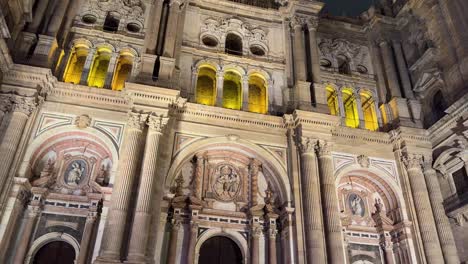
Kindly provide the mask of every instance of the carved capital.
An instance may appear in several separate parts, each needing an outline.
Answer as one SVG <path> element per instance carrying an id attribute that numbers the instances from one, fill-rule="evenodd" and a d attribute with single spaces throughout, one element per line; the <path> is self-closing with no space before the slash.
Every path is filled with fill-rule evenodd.
<path id="1" fill-rule="evenodd" d="M 315 150 L 317 146 L 317 142 L 319 142 L 315 139 L 312 139 L 308 137 L 302 137 L 298 138 L 298 146 L 302 154 L 315 154 Z"/>
<path id="2" fill-rule="evenodd" d="M 163 117 L 161 114 L 160 116 L 154 115 L 150 115 L 148 119 L 147 124 L 150 130 L 153 130 L 159 133 L 163 133 L 164 130 L 167 125 L 169 118 L 167 117 Z"/>
<path id="3" fill-rule="evenodd" d="M 11 111 L 13 105 L 11 100 L 10 97 L 6 96 L 2 96 L 1 98 L 0 96 L 0 112 L 2 112 L 6 113 Z"/>
<path id="4" fill-rule="evenodd" d="M 251 175 L 255 176 L 259 174 L 258 173 L 262 165 L 262 163 L 258 160 L 253 158 L 250 160 L 250 164 L 249 168 L 250 166 Z"/>
<path id="5" fill-rule="evenodd" d="M 306 21 L 306 18 L 296 15 L 295 15 L 290 18 L 290 25 L 292 29 L 301 28 L 303 27 Z"/>
<path id="6" fill-rule="evenodd" d="M 418 154 L 408 154 L 402 157 L 403 162 L 408 170 L 412 170 L 416 169 L 421 170 L 423 160 L 422 155 Z"/>
<path id="7" fill-rule="evenodd" d="M 294 128 L 295 124 L 294 116 L 293 115 L 285 114 L 283 117 L 283 121 L 285 125 L 286 128 L 291 129 L 289 128 Z"/>
<path id="8" fill-rule="evenodd" d="M 328 142 L 323 140 L 319 140 L 317 145 L 316 146 L 316 150 L 319 157 L 327 156 L 331 156 L 332 144 Z"/>
<path id="9" fill-rule="evenodd" d="M 252 230 L 252 234 L 254 237 L 258 237 L 262 235 L 263 233 L 263 228 L 261 227 L 254 227 Z"/>
<path id="10" fill-rule="evenodd" d="M 13 102 L 11 110 L 14 112 L 19 112 L 23 113 L 28 116 L 30 116 L 35 109 L 37 105 L 34 99 L 32 98 L 18 97 L 12 98 L 13 100 Z"/>
<path id="11" fill-rule="evenodd" d="M 145 123 L 147 119 L 148 115 L 144 114 L 137 113 L 133 112 L 129 112 L 128 114 L 128 118 L 127 123 L 128 127 L 138 130 L 143 130 L 144 128 Z"/>
<path id="12" fill-rule="evenodd" d="M 317 28 L 319 23 L 319 19 L 316 17 L 309 17 L 311 18 L 307 19 L 306 23 L 309 30 L 310 32 L 310 30 L 314 30 L 314 32 Z"/>
<path id="13" fill-rule="evenodd" d="M 30 218 L 34 218 L 38 216 L 41 212 L 41 208 L 38 206 L 29 205 L 28 208 L 28 215 L 26 215 Z"/>

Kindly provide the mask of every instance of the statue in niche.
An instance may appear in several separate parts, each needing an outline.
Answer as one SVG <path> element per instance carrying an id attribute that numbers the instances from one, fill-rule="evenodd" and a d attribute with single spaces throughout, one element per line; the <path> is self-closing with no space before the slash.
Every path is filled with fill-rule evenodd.
<path id="1" fill-rule="evenodd" d="M 80 160 L 76 160 L 71 163 L 70 164 L 67 169 L 65 175 L 65 183 L 70 186 L 78 186 L 86 176 L 86 164 L 84 161 Z"/>
<path id="2" fill-rule="evenodd" d="M 219 171 L 214 184 L 213 189 L 214 191 L 221 200 L 228 201 L 232 201 L 236 196 L 238 192 L 240 185 L 240 178 L 235 171 L 230 166 L 226 165 L 222 165 Z"/>
<path id="3" fill-rule="evenodd" d="M 351 194 L 349 197 L 349 201 L 351 212 L 353 215 L 363 217 L 365 212 L 364 203 L 361 197 L 355 194 Z"/>
<path id="4" fill-rule="evenodd" d="M 104 163 L 101 167 L 97 177 L 96 178 L 96 182 L 100 185 L 105 187 L 109 185 L 109 176 L 108 169 Z"/>

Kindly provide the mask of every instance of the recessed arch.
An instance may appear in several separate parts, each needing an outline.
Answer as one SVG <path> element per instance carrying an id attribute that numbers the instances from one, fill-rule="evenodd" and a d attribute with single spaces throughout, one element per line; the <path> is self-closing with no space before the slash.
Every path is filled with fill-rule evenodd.
<path id="1" fill-rule="evenodd" d="M 253 73 L 249 75 L 248 85 L 249 83 L 248 95 L 249 111 L 252 112 L 264 114 L 268 112 L 268 83 L 266 79 L 262 74 L 257 73 Z"/>
<path id="2" fill-rule="evenodd" d="M 51 242 L 57 241 L 61 241 L 65 242 L 69 244 L 74 248 L 75 252 L 75 262 L 77 258 L 78 258 L 80 250 L 80 245 L 78 241 L 72 236 L 66 233 L 54 232 L 50 233 L 48 233 L 36 239 L 32 244 L 25 259 L 25 263 L 29 263 L 32 264 L 34 259 L 33 258 L 37 251 L 45 245 Z"/>
<path id="3" fill-rule="evenodd" d="M 230 239 L 237 244 L 241 251 L 243 256 L 244 264 L 248 263 L 248 255 L 249 249 L 248 244 L 245 238 L 238 232 L 234 230 L 217 228 L 211 228 L 203 233 L 199 237 L 195 247 L 195 264 L 198 264 L 199 254 L 200 254 L 200 250 L 203 244 L 204 243 L 211 238 L 218 236 L 222 236 Z"/>

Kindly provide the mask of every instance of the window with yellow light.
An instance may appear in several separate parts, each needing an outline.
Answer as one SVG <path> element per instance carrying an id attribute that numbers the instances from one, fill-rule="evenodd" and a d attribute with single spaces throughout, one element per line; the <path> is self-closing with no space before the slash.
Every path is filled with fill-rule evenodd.
<path id="1" fill-rule="evenodd" d="M 89 75 L 88 80 L 88 86 L 100 88 L 104 87 L 110 60 L 112 52 L 108 49 L 106 48 L 102 48 L 97 51 L 97 52 L 96 56 L 94 58 Z"/>
<path id="2" fill-rule="evenodd" d="M 258 74 L 252 74 L 249 78 L 249 86 L 248 95 L 249 101 L 248 110 L 251 112 L 264 114 L 267 113 L 267 83 L 264 77 Z"/>
<path id="3" fill-rule="evenodd" d="M 206 65 L 199 68 L 196 85 L 196 102 L 205 105 L 214 106 L 216 101 L 216 72 L 214 68 L 210 66 Z"/>
<path id="4" fill-rule="evenodd" d="M 70 57 L 63 75 L 63 81 L 67 83 L 79 84 L 81 79 L 81 77 L 87 57 L 89 52 L 87 46 L 75 46 Z"/>

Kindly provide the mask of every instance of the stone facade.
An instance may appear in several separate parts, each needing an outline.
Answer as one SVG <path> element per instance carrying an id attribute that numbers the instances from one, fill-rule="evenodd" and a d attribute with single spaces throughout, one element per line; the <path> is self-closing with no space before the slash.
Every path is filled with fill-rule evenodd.
<path id="1" fill-rule="evenodd" d="M 317 1 L 171 0 L 32 0 L 16 1 L 0 0 L 0 263 L 34 263 L 55 252 L 48 246 L 57 241 L 74 263 L 202 263 L 212 239 L 222 237 L 239 250 L 237 262 L 257 264 L 348 263 L 402 264 L 419 263 L 468 263 L 468 100 L 467 89 L 468 71 L 468 3 L 463 0 L 413 0 L 381 1 L 357 18 L 331 16 L 320 13 L 325 4 Z"/>

